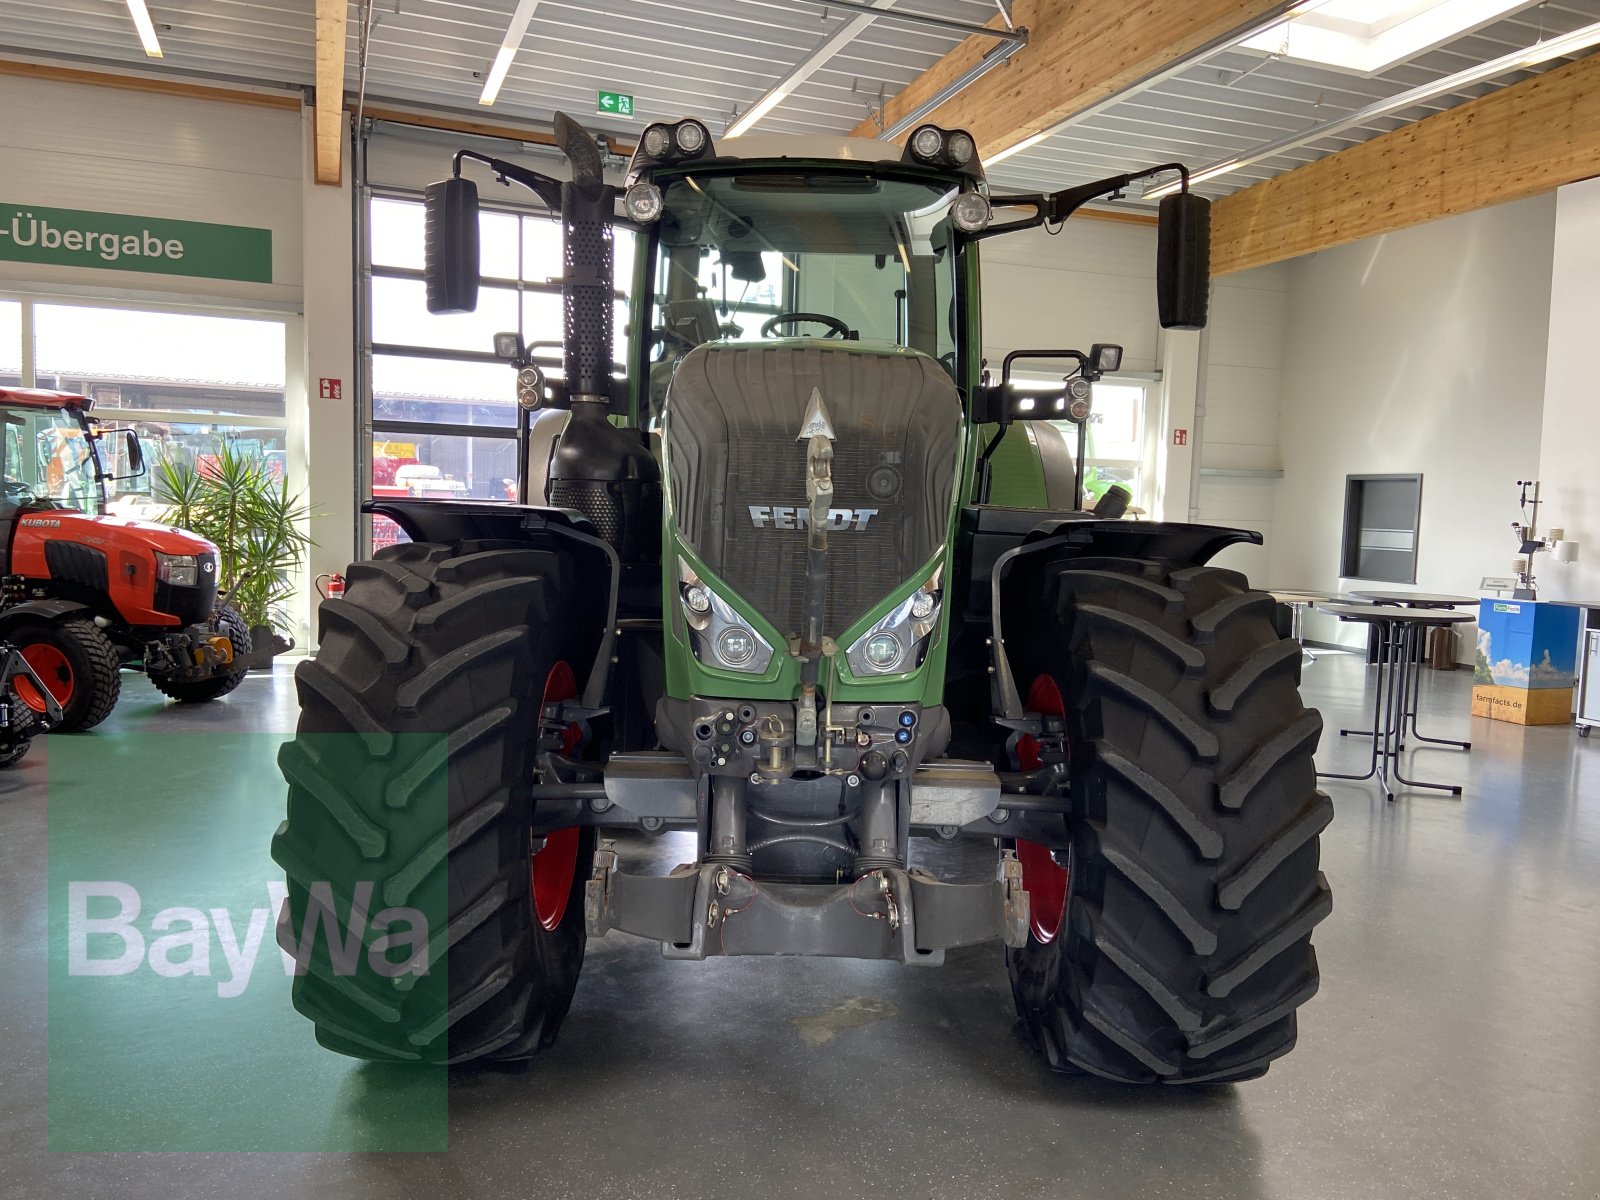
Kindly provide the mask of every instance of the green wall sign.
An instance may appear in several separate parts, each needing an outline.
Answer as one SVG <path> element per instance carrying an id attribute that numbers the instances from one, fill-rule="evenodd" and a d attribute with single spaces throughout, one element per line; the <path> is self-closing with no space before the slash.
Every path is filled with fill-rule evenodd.
<path id="1" fill-rule="evenodd" d="M 630 117 L 634 116 L 634 96 L 600 89 L 597 93 L 597 113 Z"/>
<path id="2" fill-rule="evenodd" d="M 0 202 L 0 260 L 267 283 L 272 282 L 272 235 L 269 229 L 44 207 Z"/>

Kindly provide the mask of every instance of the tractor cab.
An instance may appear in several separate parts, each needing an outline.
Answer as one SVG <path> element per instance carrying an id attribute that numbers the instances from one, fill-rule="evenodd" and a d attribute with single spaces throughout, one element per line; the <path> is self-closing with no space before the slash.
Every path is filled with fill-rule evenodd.
<path id="1" fill-rule="evenodd" d="M 104 512 L 106 502 L 105 482 L 110 479 L 135 477 L 143 473 L 143 452 L 135 430 L 102 430 L 90 414 L 93 400 L 77 394 L 38 389 L 0 388 L 0 417 L 4 430 L 0 458 L 3 463 L 3 503 L 5 511 L 39 508 L 67 508 L 90 514 Z M 118 432 L 124 440 L 111 446 L 117 464 L 108 472 L 102 456 L 102 441 Z"/>

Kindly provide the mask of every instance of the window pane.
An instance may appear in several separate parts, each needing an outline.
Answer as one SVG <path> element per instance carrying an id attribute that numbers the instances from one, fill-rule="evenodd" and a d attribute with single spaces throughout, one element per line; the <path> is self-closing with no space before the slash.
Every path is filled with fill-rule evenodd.
<path id="1" fill-rule="evenodd" d="M 506 364 L 450 361 L 375 354 L 372 361 L 373 378 L 373 417 L 378 420 L 420 421 L 512 427 L 516 425 L 516 371 Z"/>
<path id="2" fill-rule="evenodd" d="M 373 198 L 370 209 L 369 231 L 372 265 L 415 269 L 420 270 L 424 265 L 424 207 L 419 201 Z"/>
<path id="3" fill-rule="evenodd" d="M 0 301 L 0 384 L 15 386 L 21 383 L 21 304 L 16 301 Z"/>
<path id="4" fill-rule="evenodd" d="M 285 410 L 285 324 L 279 321 L 48 304 L 35 307 L 36 376 L 40 387 L 77 391 L 93 396 L 100 411 L 154 409 L 283 417 Z"/>
<path id="5" fill-rule="evenodd" d="M 480 211 L 479 224 L 480 248 L 480 272 L 483 277 L 513 279 L 517 277 L 519 258 L 519 218 L 514 214 Z"/>
<path id="6" fill-rule="evenodd" d="M 125 517 L 159 520 L 166 507 L 154 498 L 162 462 L 204 470 L 216 461 L 225 446 L 236 454 L 263 463 L 269 475 L 280 480 L 287 480 L 287 430 L 277 427 L 253 427 L 246 423 L 183 423 L 134 420 L 127 423 L 138 432 L 147 466 L 146 473 L 136 478 L 108 482 L 109 512 Z M 123 460 L 124 444 L 120 438 L 108 438 L 101 442 L 102 455 L 107 455 L 107 469 L 122 474 L 128 466 Z"/>
<path id="7" fill-rule="evenodd" d="M 615 284 L 617 290 L 626 293 L 631 293 L 636 255 L 641 236 L 625 229 L 616 229 L 614 242 Z"/>
<path id="8" fill-rule="evenodd" d="M 1136 386 L 1096 383 L 1093 392 L 1093 412 L 1091 418 L 1091 454 L 1098 459 L 1137 460 L 1143 457 L 1142 420 L 1146 390 Z"/>
<path id="9" fill-rule="evenodd" d="M 369 233 L 372 265 L 420 270 L 424 268 L 425 207 L 422 201 L 381 198 L 373 198 L 370 209 Z M 518 259 L 518 218 L 512 214 L 480 211 L 479 224 L 481 274 L 486 277 L 514 278 Z"/>
<path id="10" fill-rule="evenodd" d="M 563 274 L 562 234 L 559 222 L 548 218 L 526 217 L 523 221 L 522 275 L 528 282 L 543 283 L 559 280 Z"/>
<path id="11" fill-rule="evenodd" d="M 525 292 L 522 297 L 523 327 L 525 342 L 533 351 L 536 358 L 556 364 L 560 363 L 560 346 L 563 335 L 563 300 L 559 294 L 542 292 Z M 542 347 L 536 343 L 546 343 Z"/>
<path id="12" fill-rule="evenodd" d="M 372 473 L 372 496 L 377 497 L 418 497 L 493 500 L 510 503 L 516 497 L 516 440 L 443 435 L 373 432 Z"/>
<path id="13" fill-rule="evenodd" d="M 493 333 L 518 329 L 516 293 L 511 289 L 487 287 L 480 289 L 476 312 L 438 316 L 427 312 L 423 281 L 375 277 L 372 281 L 372 338 L 377 343 L 484 352 L 493 351 Z"/>

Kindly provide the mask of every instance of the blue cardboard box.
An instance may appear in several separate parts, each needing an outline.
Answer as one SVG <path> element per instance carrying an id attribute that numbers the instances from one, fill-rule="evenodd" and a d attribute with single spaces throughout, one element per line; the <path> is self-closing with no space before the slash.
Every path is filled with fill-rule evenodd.
<path id="1" fill-rule="evenodd" d="M 1575 685 L 1580 611 L 1574 607 L 1521 600 L 1484 599 L 1480 601 L 1473 695 L 1473 714 L 1524 724 L 1560 724 L 1570 719 L 1572 692 Z"/>

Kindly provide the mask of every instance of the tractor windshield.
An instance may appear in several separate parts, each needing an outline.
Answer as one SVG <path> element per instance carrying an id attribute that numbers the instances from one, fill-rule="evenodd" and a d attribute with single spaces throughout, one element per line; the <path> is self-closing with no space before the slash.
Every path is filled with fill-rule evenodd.
<path id="1" fill-rule="evenodd" d="M 91 513 L 98 511 L 100 490 L 96 481 L 95 452 L 89 437 L 76 417 L 63 409 L 9 406 L 0 409 L 4 422 L 3 468 L 4 507 L 51 502 Z"/>
<path id="2" fill-rule="evenodd" d="M 955 254 L 948 211 L 957 189 L 950 184 L 865 173 L 783 167 L 693 175 L 670 184 L 665 191 L 655 283 L 653 354 L 660 361 L 708 340 L 788 337 L 826 337 L 878 347 L 915 347 L 956 372 Z"/>

